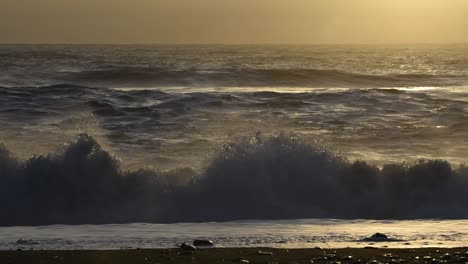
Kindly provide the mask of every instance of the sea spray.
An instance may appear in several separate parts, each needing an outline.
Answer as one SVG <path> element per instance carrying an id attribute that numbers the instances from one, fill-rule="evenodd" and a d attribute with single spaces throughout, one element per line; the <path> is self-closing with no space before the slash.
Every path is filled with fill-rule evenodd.
<path id="1" fill-rule="evenodd" d="M 464 166 L 454 170 L 446 160 L 421 160 L 413 164 L 390 164 L 379 168 L 362 161 L 351 162 L 309 143 L 303 142 L 300 137 L 282 134 L 274 136 L 260 136 L 226 143 L 200 174 L 190 169 L 181 169 L 168 172 L 144 169 L 133 171 L 122 170 L 121 163 L 98 144 L 92 136 L 82 133 L 65 150 L 45 156 L 35 156 L 23 162 L 15 159 L 5 147 L 0 148 L 0 206 L 3 216 L 0 220 L 1 225 L 24 225 L 145 222 L 216 221 L 224 221 L 238 219 L 278 219 L 326 217 L 333 218 L 377 218 L 381 219 L 448 218 L 463 218 L 468 216 L 464 206 L 468 200 L 468 171 Z"/>

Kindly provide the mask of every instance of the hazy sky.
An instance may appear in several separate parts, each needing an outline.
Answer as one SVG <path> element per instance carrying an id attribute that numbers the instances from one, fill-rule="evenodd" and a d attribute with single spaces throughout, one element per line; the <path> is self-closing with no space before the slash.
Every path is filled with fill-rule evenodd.
<path id="1" fill-rule="evenodd" d="M 468 42 L 468 0 L 73 0 L 0 0 L 0 43 L 387 43 Z"/>

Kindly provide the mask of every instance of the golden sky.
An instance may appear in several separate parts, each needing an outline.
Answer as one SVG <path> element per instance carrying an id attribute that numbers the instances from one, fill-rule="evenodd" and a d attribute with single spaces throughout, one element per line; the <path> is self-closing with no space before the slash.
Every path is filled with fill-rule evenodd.
<path id="1" fill-rule="evenodd" d="M 468 42 L 468 0 L 72 0 L 0 0 L 0 43 L 223 43 L 232 44 L 281 43 L 285 44 L 322 43 L 441 43 Z"/>

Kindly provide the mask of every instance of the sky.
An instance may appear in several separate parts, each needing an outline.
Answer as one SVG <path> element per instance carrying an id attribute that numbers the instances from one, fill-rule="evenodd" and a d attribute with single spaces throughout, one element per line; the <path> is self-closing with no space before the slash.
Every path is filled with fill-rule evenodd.
<path id="1" fill-rule="evenodd" d="M 0 0 L 0 43 L 96 43 L 135 44 L 140 43 L 187 44 L 191 43 L 242 44 L 305 44 L 394 43 L 453 43 L 468 42 L 468 0 L 73 0 Z"/>

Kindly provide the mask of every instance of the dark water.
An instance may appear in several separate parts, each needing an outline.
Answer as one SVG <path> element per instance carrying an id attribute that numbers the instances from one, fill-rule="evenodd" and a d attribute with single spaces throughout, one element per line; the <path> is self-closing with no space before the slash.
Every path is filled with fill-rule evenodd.
<path id="1" fill-rule="evenodd" d="M 304 217 L 378 218 L 465 218 L 464 204 L 468 201 L 466 170 L 458 165 L 465 163 L 468 152 L 466 146 L 468 127 L 468 45 L 430 46 L 0 46 L 0 140 L 3 144 L 0 153 L 0 205 L 7 216 L 0 220 L 1 225 L 27 224 L 204 221 L 260 218 L 269 219 Z"/>
<path id="2" fill-rule="evenodd" d="M 468 80 L 467 72 L 468 60 L 468 49 L 467 45 L 425 46 L 251 46 L 66 46 L 55 45 L 45 46 L 13 46 L 3 45 L 0 49 L 1 70 L 0 85 L 7 86 L 42 86 L 60 83 L 68 83 L 91 86 L 120 87 L 155 87 L 194 86 L 211 87 L 266 86 L 337 87 L 365 87 L 436 86 L 465 84 Z"/>

